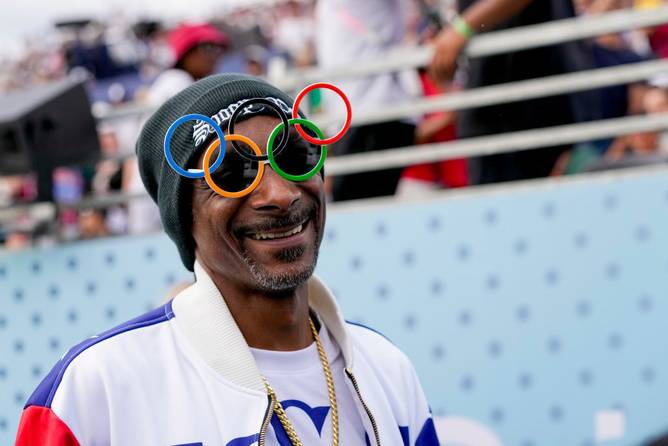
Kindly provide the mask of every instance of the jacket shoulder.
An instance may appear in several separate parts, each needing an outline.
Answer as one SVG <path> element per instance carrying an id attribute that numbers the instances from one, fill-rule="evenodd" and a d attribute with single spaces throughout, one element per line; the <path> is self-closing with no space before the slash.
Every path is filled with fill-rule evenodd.
<path id="1" fill-rule="evenodd" d="M 24 409 L 31 406 L 50 407 L 67 371 L 74 367 L 81 368 L 86 368 L 85 360 L 80 359 L 96 350 L 103 349 L 111 344 L 122 334 L 132 332 L 167 321 L 174 316 L 170 302 L 162 306 L 104 332 L 87 339 L 71 348 L 54 366 L 30 397 L 25 405 Z"/>
<path id="2" fill-rule="evenodd" d="M 404 364 L 404 363 L 411 364 L 406 355 L 384 334 L 372 327 L 356 322 L 346 321 L 347 327 L 356 348 L 364 352 L 365 356 L 372 358 L 376 361 L 385 361 Z"/>

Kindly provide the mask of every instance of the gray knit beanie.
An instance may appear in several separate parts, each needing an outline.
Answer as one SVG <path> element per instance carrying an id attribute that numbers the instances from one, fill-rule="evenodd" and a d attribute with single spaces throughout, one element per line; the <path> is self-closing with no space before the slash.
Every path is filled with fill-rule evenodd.
<path id="1" fill-rule="evenodd" d="M 165 158 L 163 144 L 168 129 L 175 120 L 187 114 L 196 113 L 211 117 L 226 130 L 228 120 L 240 103 L 251 98 L 266 98 L 277 104 L 290 117 L 293 101 L 286 93 L 256 77 L 240 74 L 222 74 L 205 78 L 193 84 L 173 97 L 160 107 L 145 124 L 137 141 L 136 151 L 141 178 L 149 194 L 159 207 L 162 222 L 166 232 L 177 246 L 184 266 L 189 270 L 193 271 L 195 256 L 195 243 L 192 233 L 192 179 L 182 177 L 171 168 Z M 199 121 L 189 121 L 182 124 L 175 132 L 171 142 L 171 151 L 174 161 L 184 169 L 192 168 L 215 135 L 213 128 Z M 260 105 L 240 114 L 239 121 L 257 114 L 275 115 L 275 110 Z"/>

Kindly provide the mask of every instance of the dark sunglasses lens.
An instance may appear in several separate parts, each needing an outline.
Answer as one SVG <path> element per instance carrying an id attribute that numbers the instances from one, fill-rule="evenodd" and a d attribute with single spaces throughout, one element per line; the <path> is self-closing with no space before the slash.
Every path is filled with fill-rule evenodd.
<path id="1" fill-rule="evenodd" d="M 287 173 L 291 175 L 302 175 L 307 173 L 313 169 L 317 164 L 320 158 L 321 152 L 321 146 L 311 144 L 302 138 L 295 132 L 291 132 L 287 147 L 276 156 L 275 160 L 279 167 Z M 308 134 L 317 137 L 313 132 L 307 131 Z"/>
<path id="2" fill-rule="evenodd" d="M 238 192 L 243 190 L 250 186 L 255 179 L 258 173 L 258 163 L 253 161 L 246 160 L 240 156 L 229 145 L 227 150 L 222 164 L 212 175 L 214 182 L 222 189 L 229 192 Z M 240 143 L 243 149 L 250 151 L 251 149 Z M 217 151 L 212 155 L 212 159 L 217 158 Z"/>

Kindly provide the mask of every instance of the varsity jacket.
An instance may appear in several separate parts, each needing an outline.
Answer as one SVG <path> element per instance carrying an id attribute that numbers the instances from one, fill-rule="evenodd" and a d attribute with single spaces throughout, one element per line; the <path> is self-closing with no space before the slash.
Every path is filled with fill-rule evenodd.
<path id="1" fill-rule="evenodd" d="M 201 266 L 195 263 L 196 282 L 179 294 L 168 304 L 81 343 L 73 348 L 60 359 L 29 399 L 22 414 L 16 442 L 16 446 L 214 446 L 263 446 L 273 412 L 273 406 L 251 352 L 216 286 Z M 381 335 L 367 328 L 345 322 L 331 293 L 317 277 L 312 277 L 308 284 L 310 306 L 340 347 L 344 358 L 347 389 L 336 389 L 351 392 L 364 425 L 369 446 L 433 446 L 439 444 L 426 400 L 415 372 L 407 357 Z"/>

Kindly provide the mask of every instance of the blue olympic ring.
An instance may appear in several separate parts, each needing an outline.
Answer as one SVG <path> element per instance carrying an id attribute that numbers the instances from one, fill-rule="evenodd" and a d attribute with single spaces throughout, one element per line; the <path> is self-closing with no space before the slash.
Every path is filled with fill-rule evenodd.
<path id="1" fill-rule="evenodd" d="M 164 143 L 164 152 L 169 166 L 182 176 L 195 179 L 204 177 L 204 171 L 201 169 L 193 169 L 185 170 L 176 164 L 171 153 L 171 140 L 176 129 L 183 123 L 187 121 L 194 120 L 203 121 L 212 126 L 217 134 L 221 142 L 220 147 L 219 155 L 217 159 L 210 169 L 211 172 L 215 171 L 222 164 L 226 149 L 226 143 L 223 132 L 219 125 L 212 119 L 207 116 L 199 114 L 189 114 L 183 116 L 175 121 L 169 128 L 165 136 Z"/>

